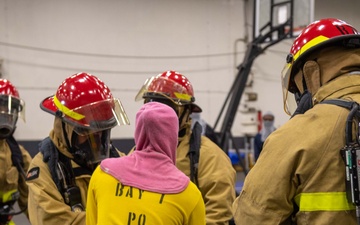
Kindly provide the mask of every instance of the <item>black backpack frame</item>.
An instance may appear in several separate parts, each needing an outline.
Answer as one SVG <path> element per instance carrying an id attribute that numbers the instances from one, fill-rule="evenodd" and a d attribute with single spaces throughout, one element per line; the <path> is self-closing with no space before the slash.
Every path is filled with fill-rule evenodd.
<path id="1" fill-rule="evenodd" d="M 345 134 L 346 144 L 340 151 L 341 157 L 343 158 L 345 165 L 345 171 L 346 177 L 345 181 L 346 187 L 346 196 L 349 203 L 355 206 L 356 210 L 357 223 L 360 225 L 360 190 L 359 192 L 360 184 L 360 166 L 358 163 L 360 159 L 360 144 L 359 140 L 360 130 L 360 105 L 356 102 L 337 99 L 332 99 L 321 102 L 323 104 L 331 104 L 339 106 L 347 109 L 350 111 L 346 121 Z M 354 140 L 353 137 L 353 128 L 354 122 L 358 125 L 356 129 L 357 133 Z"/>

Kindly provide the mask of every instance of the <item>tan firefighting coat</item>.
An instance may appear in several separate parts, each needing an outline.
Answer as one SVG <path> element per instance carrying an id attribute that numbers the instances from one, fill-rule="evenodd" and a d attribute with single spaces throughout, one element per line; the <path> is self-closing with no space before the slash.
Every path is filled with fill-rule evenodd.
<path id="1" fill-rule="evenodd" d="M 38 177 L 27 181 L 29 189 L 29 217 L 31 224 L 38 225 L 60 224 L 73 225 L 86 225 L 85 211 L 79 212 L 72 212 L 70 206 L 67 205 L 53 180 L 47 163 L 43 162 L 43 157 L 42 153 L 38 153 L 32 160 L 29 170 L 30 171 L 34 168 L 38 167 Z M 49 137 L 61 153 L 70 158 L 73 158 L 71 154 L 67 151 L 64 138 L 60 119 L 56 118 L 54 124 L 54 128 L 50 133 Z M 91 175 L 87 174 L 81 174 L 75 177 L 77 186 L 79 187 L 81 194 L 82 205 L 86 206 L 87 192 Z M 69 136 L 69 141 L 73 131 L 70 126 L 66 126 L 67 132 Z M 73 168 L 79 167 L 75 162 L 71 161 Z M 35 175 L 33 174 L 28 174 L 28 177 Z"/>
<path id="2" fill-rule="evenodd" d="M 0 142 L 0 197 L 7 193 L 14 190 L 18 190 L 20 194 L 20 198 L 18 200 L 18 204 L 21 209 L 26 209 L 28 200 L 28 188 L 23 177 L 19 173 L 16 167 L 12 165 L 11 152 L 10 148 L 5 139 L 1 139 Z M 29 167 L 31 160 L 30 154 L 26 151 L 24 147 L 20 145 L 20 149 L 23 157 L 23 161 L 24 165 L 23 170 L 26 172 Z M 21 177 L 19 182 L 19 176 Z M 27 214 L 27 211 L 24 212 Z"/>
<path id="3" fill-rule="evenodd" d="M 206 211 L 206 225 L 227 225 L 229 220 L 232 219 L 231 207 L 235 197 L 235 187 L 236 173 L 231 163 L 229 158 L 219 147 L 206 137 L 204 135 L 201 139 L 200 156 L 198 168 L 198 185 L 205 203 Z M 179 138 L 180 142 L 177 149 L 177 155 L 176 166 L 190 178 L 190 161 L 188 156 L 190 136 L 191 136 L 190 123 L 187 128 L 186 136 Z"/>
<path id="4" fill-rule="evenodd" d="M 313 97 L 314 107 L 306 112 L 295 116 L 269 136 L 265 143 L 259 159 L 246 177 L 241 194 L 235 201 L 233 206 L 236 225 L 259 225 L 296 224 L 300 225 L 311 224 L 321 225 L 338 224 L 355 225 L 356 223 L 354 207 L 346 200 L 345 177 L 345 165 L 339 151 L 345 146 L 345 123 L 350 110 L 330 104 L 316 104 L 326 99 L 343 99 L 360 102 L 360 70 L 357 75 L 347 73 L 320 87 Z M 294 216 L 294 224 L 289 220 L 292 215 Z M 328 63 L 336 64 L 335 60 Z"/>

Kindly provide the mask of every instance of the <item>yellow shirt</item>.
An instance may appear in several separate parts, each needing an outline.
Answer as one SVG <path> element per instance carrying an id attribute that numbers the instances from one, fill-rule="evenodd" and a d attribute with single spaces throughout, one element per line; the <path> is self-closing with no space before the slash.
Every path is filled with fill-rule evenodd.
<path id="1" fill-rule="evenodd" d="M 176 194 L 164 194 L 151 192 L 128 186 L 123 185 L 112 176 L 104 172 L 98 167 L 94 172 L 91 179 L 89 187 L 86 211 L 86 224 L 91 225 L 180 225 L 184 224 L 189 225 L 198 225 L 205 224 L 205 207 L 200 192 L 194 184 L 190 182 L 188 186 L 183 192 Z"/>

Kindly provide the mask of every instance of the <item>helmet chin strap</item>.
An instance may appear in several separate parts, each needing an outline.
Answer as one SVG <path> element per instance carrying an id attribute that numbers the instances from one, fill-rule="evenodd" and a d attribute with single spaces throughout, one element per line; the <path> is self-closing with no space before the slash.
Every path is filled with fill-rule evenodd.
<path id="1" fill-rule="evenodd" d="M 66 143 L 65 143 L 70 153 L 72 153 L 73 149 L 71 144 L 68 138 L 68 135 L 66 131 L 66 125 L 64 121 L 61 121 L 62 125 L 62 129 L 64 138 Z"/>
<path id="2" fill-rule="evenodd" d="M 312 94 L 307 90 L 305 90 L 304 93 L 301 94 L 301 96 L 299 92 L 298 92 L 295 94 L 297 99 L 296 98 L 297 103 L 297 107 L 295 111 L 291 117 L 292 118 L 297 115 L 300 114 L 304 114 L 305 112 L 313 107 L 312 100 Z"/>
<path id="3" fill-rule="evenodd" d="M 308 90 L 306 80 L 306 79 L 303 75 L 302 80 L 302 87 L 304 91 L 303 93 L 300 92 L 298 87 L 297 93 L 296 91 L 295 95 L 295 99 L 297 103 L 297 107 L 295 111 L 291 117 L 292 118 L 297 115 L 300 114 L 304 114 L 305 112 L 313 107 L 312 98 L 312 93 Z"/>
<path id="4" fill-rule="evenodd" d="M 187 123 L 189 122 L 190 114 L 190 108 L 186 106 L 184 106 L 184 109 L 179 111 L 178 113 L 179 121 L 179 130 L 178 137 L 183 137 L 186 133 Z"/>

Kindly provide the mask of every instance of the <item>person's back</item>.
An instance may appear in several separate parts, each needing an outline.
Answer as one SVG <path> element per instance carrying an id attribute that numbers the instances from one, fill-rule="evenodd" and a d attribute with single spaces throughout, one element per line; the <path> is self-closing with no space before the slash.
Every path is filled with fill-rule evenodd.
<path id="1" fill-rule="evenodd" d="M 286 66 L 283 72 L 284 103 L 286 111 L 292 116 L 290 120 L 270 135 L 265 143 L 261 156 L 245 179 L 244 185 L 241 193 L 234 203 L 235 221 L 237 225 L 248 224 L 296 224 L 300 225 L 311 224 L 321 225 L 334 224 L 342 224 L 353 225 L 357 224 L 354 205 L 347 198 L 345 163 L 341 151 L 346 145 L 346 127 L 349 109 L 327 102 L 331 100 L 337 100 L 343 102 L 360 102 L 360 35 L 355 28 L 341 20 L 329 18 L 317 21 L 309 25 L 295 41 L 288 57 Z M 292 92 L 297 100 L 297 107 L 295 111 L 290 110 L 289 101 Z M 354 129 L 358 130 L 358 122 L 353 124 Z"/>
<path id="2" fill-rule="evenodd" d="M 98 167 L 93 174 L 91 180 L 89 190 L 96 196 L 96 200 L 92 197 L 88 197 L 87 218 L 89 220 L 101 222 L 101 224 L 114 225 L 123 225 L 152 224 L 161 225 L 204 224 L 200 222 L 204 219 L 204 211 L 203 200 L 200 193 L 197 188 L 193 183 L 189 183 L 188 187 L 182 192 L 178 194 L 163 194 L 139 189 L 135 187 L 123 185 L 114 177 L 105 173 Z M 98 208 L 92 208 L 94 202 L 95 200 Z M 90 221 L 89 225 L 96 224 Z M 189 223 L 186 221 L 194 221 Z M 97 217 L 96 219 L 91 217 Z"/>
<path id="3" fill-rule="evenodd" d="M 87 225 L 105 224 L 112 225 L 150 224 L 163 225 L 198 225 L 205 224 L 205 208 L 201 194 L 195 185 L 175 166 L 178 126 L 178 121 L 174 110 L 167 105 L 155 102 L 151 102 L 143 105 L 137 114 L 136 118 L 135 143 L 137 147 L 130 155 L 115 159 L 107 159 L 102 162 L 92 176 L 89 187 L 87 210 Z M 168 138 L 161 138 L 160 133 L 166 133 Z"/>

